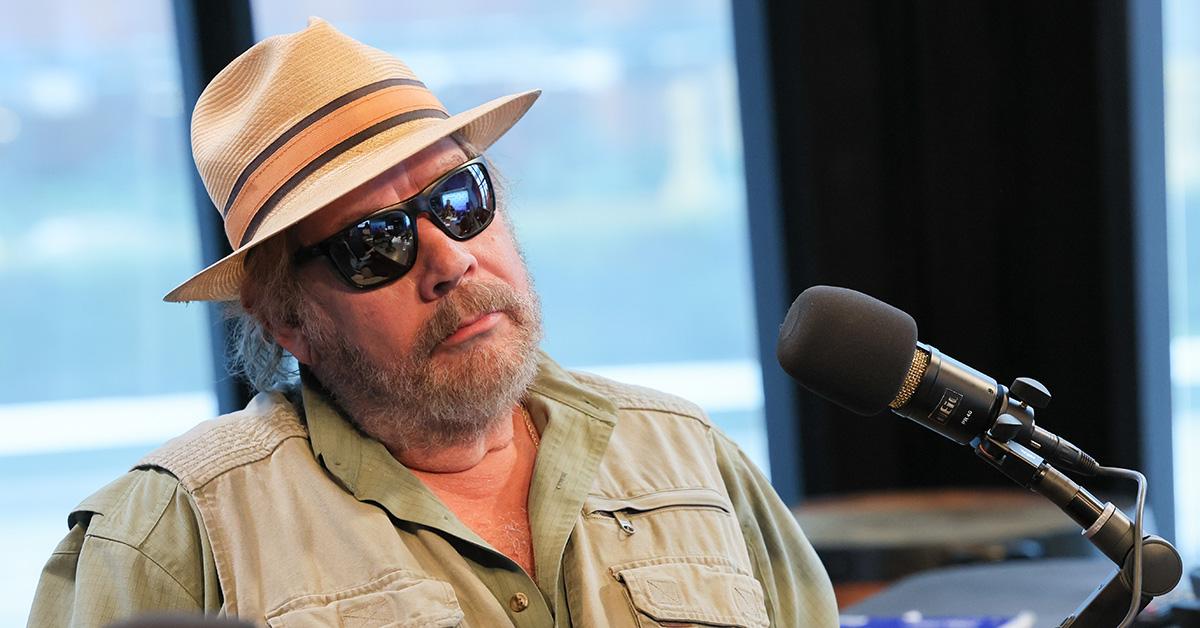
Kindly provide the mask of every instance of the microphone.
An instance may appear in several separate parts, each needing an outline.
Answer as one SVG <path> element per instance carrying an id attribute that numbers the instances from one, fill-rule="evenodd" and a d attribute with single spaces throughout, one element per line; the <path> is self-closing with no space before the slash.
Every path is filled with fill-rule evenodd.
<path id="1" fill-rule="evenodd" d="M 873 415 L 888 409 L 962 445 L 974 443 L 986 433 L 1002 441 L 1015 440 L 1049 461 L 1082 474 L 1093 475 L 1099 467 L 1096 461 L 1071 443 L 1035 425 L 1034 408 L 1045 408 L 1051 397 L 1045 386 L 1030 378 L 1016 378 L 1011 388 L 917 340 L 917 323 L 908 313 L 860 292 L 832 286 L 813 286 L 802 292 L 792 304 L 781 327 L 777 347 L 777 359 L 785 371 L 811 392 L 861 415 Z"/>

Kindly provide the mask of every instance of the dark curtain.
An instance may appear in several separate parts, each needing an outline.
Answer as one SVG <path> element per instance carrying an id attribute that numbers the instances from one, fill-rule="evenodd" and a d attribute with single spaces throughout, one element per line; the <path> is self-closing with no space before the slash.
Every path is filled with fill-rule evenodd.
<path id="1" fill-rule="evenodd" d="M 1031 376 L 1046 384 L 1055 398 L 1038 423 L 1070 438 L 1106 464 L 1139 465 L 1132 293 L 1124 3 L 1111 2 L 871 1 L 767 1 L 766 5 L 788 281 L 793 295 L 816 283 L 858 288 L 913 314 L 923 341 L 1007 384 L 1016 376 Z M 807 393 L 798 394 L 804 489 L 808 495 L 885 488 L 1007 483 L 965 448 L 890 414 L 866 419 L 844 412 Z"/>

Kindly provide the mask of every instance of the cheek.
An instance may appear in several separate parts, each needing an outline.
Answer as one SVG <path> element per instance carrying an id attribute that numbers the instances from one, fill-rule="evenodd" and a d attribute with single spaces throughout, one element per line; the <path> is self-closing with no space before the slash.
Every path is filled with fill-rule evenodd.
<path id="1" fill-rule="evenodd" d="M 419 308 L 412 299 L 405 299 L 403 295 L 416 289 L 406 277 L 379 290 L 359 293 L 347 293 L 344 287 L 334 293 L 326 293 L 323 302 L 323 308 L 344 337 L 366 354 L 378 358 L 405 353 L 411 346 L 422 320 L 413 315 Z"/>
<path id="2" fill-rule="evenodd" d="M 498 222 L 473 240 L 479 240 L 479 246 L 474 253 L 482 269 L 515 288 L 524 291 L 529 289 L 529 279 L 525 265 L 517 250 L 515 240 L 505 224 Z"/>

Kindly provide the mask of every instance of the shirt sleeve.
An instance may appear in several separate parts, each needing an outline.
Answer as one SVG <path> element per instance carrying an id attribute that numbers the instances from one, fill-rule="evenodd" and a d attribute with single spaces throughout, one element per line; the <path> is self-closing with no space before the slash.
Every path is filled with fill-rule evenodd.
<path id="1" fill-rule="evenodd" d="M 158 470 L 138 470 L 127 474 L 85 500 L 68 518 L 69 532 L 49 558 L 38 583 L 28 625 L 42 627 L 93 627 L 151 612 L 214 613 L 220 609 L 220 596 L 210 548 L 191 498 L 173 476 Z"/>
<path id="2" fill-rule="evenodd" d="M 740 524 L 755 571 L 755 576 L 763 586 L 771 626 L 838 626 L 836 599 L 827 573 L 811 545 L 803 534 L 791 511 L 785 506 L 766 478 L 735 444 L 724 435 L 716 433 L 715 444 L 721 473 Z"/>

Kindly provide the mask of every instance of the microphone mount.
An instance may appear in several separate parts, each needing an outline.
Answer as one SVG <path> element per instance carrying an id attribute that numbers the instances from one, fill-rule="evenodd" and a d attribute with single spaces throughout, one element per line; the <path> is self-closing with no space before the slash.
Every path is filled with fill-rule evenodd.
<path id="1" fill-rule="evenodd" d="M 1049 390 L 1037 380 L 1026 377 L 1017 377 L 1010 387 L 1005 387 L 992 378 L 938 351 L 935 347 L 918 342 L 914 351 L 912 364 L 904 379 L 904 384 L 890 406 L 894 412 L 963 445 L 971 443 L 986 432 L 1005 442 L 1015 441 L 1065 469 L 1084 475 L 1095 475 L 1099 467 L 1095 460 L 1067 440 L 1036 425 L 1035 409 L 1045 409 L 1052 399 Z"/>
<path id="2" fill-rule="evenodd" d="M 1080 465 L 1094 474 L 1101 466 L 1068 442 L 1035 426 L 1031 409 L 1027 412 L 1005 412 L 998 417 L 991 428 L 971 442 L 976 455 L 1018 484 L 1046 498 L 1057 506 L 1081 527 L 1087 539 L 1117 566 L 1117 570 L 1058 626 L 1082 628 L 1119 626 L 1127 612 L 1135 587 L 1140 588 L 1138 604 L 1139 612 L 1154 598 L 1172 590 L 1182 577 L 1182 563 L 1179 553 L 1169 542 L 1155 535 L 1146 535 L 1139 539 L 1140 552 L 1135 552 L 1135 536 L 1140 536 L 1140 522 L 1133 522 L 1110 502 L 1102 502 L 1025 444 L 1058 454 L 1073 449 L 1087 459 Z M 1007 392 L 1019 402 L 1015 408 L 1026 409 L 1032 405 L 1044 408 L 1051 396 L 1044 386 L 1032 379 L 1018 378 Z"/>

